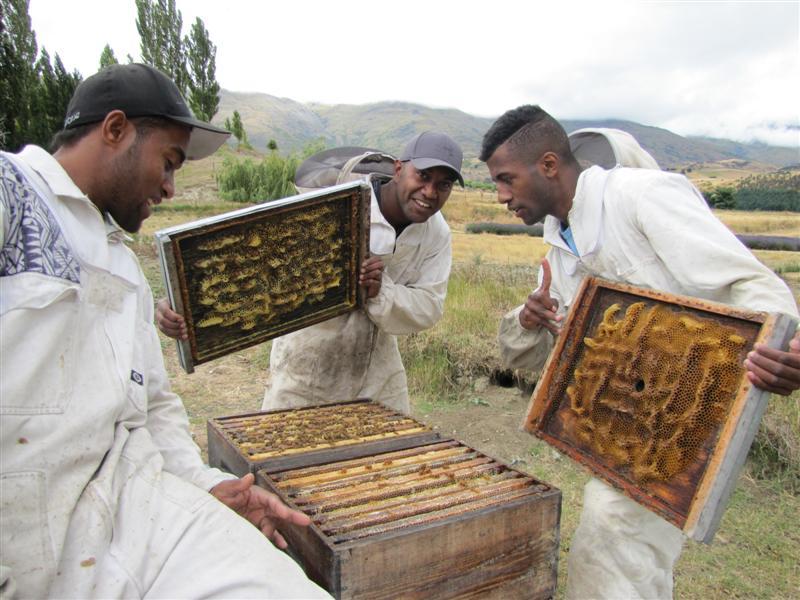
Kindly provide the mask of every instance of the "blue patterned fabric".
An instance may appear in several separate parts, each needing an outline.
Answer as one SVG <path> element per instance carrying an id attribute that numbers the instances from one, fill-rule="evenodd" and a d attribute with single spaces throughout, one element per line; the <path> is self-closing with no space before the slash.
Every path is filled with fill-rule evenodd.
<path id="1" fill-rule="evenodd" d="M 0 276 L 9 276 L 24 272 L 36 272 L 46 275 L 61 278 L 76 283 L 80 283 L 80 267 L 70 248 L 60 227 L 51 211 L 30 182 L 6 156 L 0 155 L 0 198 L 6 215 L 7 227 L 4 244 L 0 251 Z"/>

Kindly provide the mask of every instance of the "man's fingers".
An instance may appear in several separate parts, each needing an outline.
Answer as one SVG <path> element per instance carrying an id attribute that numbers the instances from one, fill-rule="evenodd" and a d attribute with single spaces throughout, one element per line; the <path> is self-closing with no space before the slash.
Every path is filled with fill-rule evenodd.
<path id="1" fill-rule="evenodd" d="M 747 376 L 750 382 L 755 386 L 765 391 L 776 394 L 786 396 L 790 395 L 794 391 L 793 388 L 774 384 L 770 382 L 771 377 L 767 376 L 767 379 L 762 378 L 757 371 L 748 371 Z"/>
<path id="2" fill-rule="evenodd" d="M 544 258 L 541 263 L 542 273 L 542 282 L 540 286 L 541 291 L 549 296 L 549 292 L 551 284 L 552 278 L 552 274 L 548 259 Z"/>

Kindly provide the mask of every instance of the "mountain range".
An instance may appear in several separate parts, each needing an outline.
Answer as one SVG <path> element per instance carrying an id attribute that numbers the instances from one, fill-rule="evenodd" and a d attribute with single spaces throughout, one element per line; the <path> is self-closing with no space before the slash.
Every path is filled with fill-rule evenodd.
<path id="1" fill-rule="evenodd" d="M 377 148 L 398 155 L 406 142 L 418 132 L 434 129 L 447 133 L 461 145 L 464 152 L 464 174 L 467 179 L 484 180 L 489 176 L 485 166 L 477 159 L 483 135 L 495 119 L 471 115 L 456 109 L 440 109 L 412 103 L 391 101 L 359 105 L 303 103 L 262 93 L 246 93 L 221 90 L 219 110 L 213 122 L 221 124 L 237 110 L 240 114 L 249 143 L 256 149 L 265 150 L 270 140 L 274 140 L 281 152 L 299 151 L 313 142 L 323 141 L 327 147 L 351 145 Z M 702 137 L 683 137 L 665 129 L 619 119 L 597 119 L 593 120 L 560 120 L 567 132 L 586 127 L 610 127 L 624 130 L 632 134 L 663 168 L 676 170 L 699 164 L 730 161 L 743 166 L 753 163 L 766 170 L 800 165 L 800 148 L 770 146 L 762 143 L 741 143 L 730 140 Z"/>

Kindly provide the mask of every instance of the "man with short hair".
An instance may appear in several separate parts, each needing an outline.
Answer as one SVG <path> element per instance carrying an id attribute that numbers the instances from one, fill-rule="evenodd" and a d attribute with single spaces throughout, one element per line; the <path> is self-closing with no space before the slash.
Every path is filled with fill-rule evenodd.
<path id="1" fill-rule="evenodd" d="M 81 83 L 70 102 L 64 129 L 55 139 L 55 155 L 30 145 L 16 155 L 0 153 L 0 432 L 0 595 L 34 597 L 325 597 L 326 593 L 308 580 L 296 564 L 263 537 L 287 545 L 275 526 L 283 519 L 302 526 L 310 519 L 282 504 L 277 497 L 253 485 L 252 474 L 240 479 L 204 465 L 190 434 L 187 416 L 179 398 L 170 391 L 153 318 L 152 294 L 134 254 L 125 245 L 125 231 L 136 233 L 155 205 L 174 194 L 174 174 L 186 159 L 202 158 L 214 152 L 230 134 L 195 119 L 172 81 L 160 71 L 143 64 L 109 66 Z"/>
<path id="2" fill-rule="evenodd" d="M 685 177 L 656 170 L 616 167 L 608 171 L 596 166 L 583 170 L 573 155 L 565 132 L 559 123 L 538 106 L 521 106 L 502 115 L 485 134 L 480 159 L 486 162 L 497 188 L 498 200 L 528 225 L 544 219 L 544 238 L 551 246 L 539 272 L 539 285 L 523 305 L 508 313 L 501 322 L 498 336 L 503 360 L 510 368 L 538 369 L 543 366 L 583 277 L 589 275 L 678 294 L 688 295 L 756 310 L 797 314 L 796 304 L 786 284 L 759 262 L 712 213 L 700 194 Z M 668 598 L 672 596 L 673 567 L 682 549 L 683 537 L 681 530 L 594 478 L 586 486 L 581 521 L 570 543 L 567 590 L 569 598 Z M 800 388 L 800 331 L 791 341 L 787 352 L 759 345 L 748 354 L 745 364 L 748 379 L 759 388 L 785 396 Z"/>
<path id="3" fill-rule="evenodd" d="M 370 250 L 372 255 L 362 266 L 360 284 L 366 287 L 367 302 L 364 308 L 280 337 L 273 340 L 270 361 L 271 380 L 262 406 L 264 410 L 290 408 L 365 398 L 371 398 L 404 413 L 410 412 L 406 375 L 398 349 L 396 335 L 415 333 L 434 326 L 442 316 L 451 263 L 451 233 L 440 211 L 449 197 L 455 182 L 464 183 L 461 173 L 462 151 L 456 142 L 443 133 L 427 131 L 413 137 L 394 164 L 394 176 L 386 182 L 371 176 Z M 162 300 L 158 304 L 157 321 L 162 332 L 172 337 L 187 336 L 184 320 Z"/>

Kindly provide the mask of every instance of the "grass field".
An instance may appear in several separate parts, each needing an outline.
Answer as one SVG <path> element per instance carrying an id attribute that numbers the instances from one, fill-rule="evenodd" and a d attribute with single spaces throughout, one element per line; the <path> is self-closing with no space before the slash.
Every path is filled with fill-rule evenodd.
<path id="1" fill-rule="evenodd" d="M 563 594 L 567 551 L 579 514 L 586 473 L 541 442 L 517 429 L 529 397 L 516 390 L 487 385 L 489 375 L 501 368 L 495 340 L 498 320 L 505 311 L 522 302 L 534 285 L 536 269 L 547 248 L 538 237 L 464 234 L 466 223 L 491 220 L 512 223 L 516 220 L 487 193 L 456 191 L 444 211 L 453 231 L 454 262 L 444 319 L 431 330 L 401 339 L 401 349 L 408 371 L 414 415 L 473 446 L 558 487 L 563 493 L 559 597 Z M 788 398 L 773 398 L 747 465 L 715 541 L 709 546 L 688 542 L 676 570 L 676 599 L 800 598 L 800 404 L 800 393 Z M 209 417 L 258 410 L 267 376 L 269 343 L 200 366 L 193 375 L 185 375 L 177 365 L 173 342 L 162 339 L 174 387 L 184 398 L 199 444 L 204 445 L 204 422 Z M 179 196 L 161 206 L 135 237 L 134 246 L 158 298 L 163 291 L 151 234 L 157 229 L 243 206 L 217 200 L 209 173 L 217 158 L 190 165 L 179 174 Z M 800 214 L 759 214 L 725 211 L 716 214 L 736 232 L 799 235 Z M 787 252 L 755 252 L 759 259 L 782 275 L 792 287 L 795 297 L 800 297 L 800 254 Z"/>

